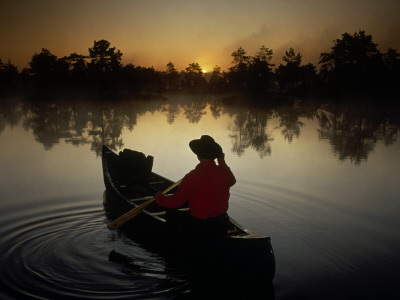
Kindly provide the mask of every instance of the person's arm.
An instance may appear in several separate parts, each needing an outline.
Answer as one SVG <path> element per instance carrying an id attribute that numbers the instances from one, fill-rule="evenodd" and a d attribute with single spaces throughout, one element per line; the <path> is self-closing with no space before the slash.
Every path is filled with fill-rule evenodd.
<path id="1" fill-rule="evenodd" d="M 230 168 L 227 165 L 224 158 L 225 156 L 225 154 L 223 152 L 220 157 L 217 158 L 218 164 L 220 166 L 225 169 L 226 172 L 229 178 L 229 185 L 232 186 L 236 183 L 236 179 Z"/>
<path id="2" fill-rule="evenodd" d="M 178 208 L 180 207 L 187 202 L 191 193 L 191 187 L 190 180 L 188 174 L 183 178 L 183 179 L 176 192 L 174 195 L 164 195 L 160 192 L 157 192 L 154 196 L 155 199 L 157 204 L 164 207 L 174 208 Z"/>
<path id="3" fill-rule="evenodd" d="M 225 159 L 225 155 L 223 152 L 217 159 L 218 165 L 227 166 L 224 157 Z"/>

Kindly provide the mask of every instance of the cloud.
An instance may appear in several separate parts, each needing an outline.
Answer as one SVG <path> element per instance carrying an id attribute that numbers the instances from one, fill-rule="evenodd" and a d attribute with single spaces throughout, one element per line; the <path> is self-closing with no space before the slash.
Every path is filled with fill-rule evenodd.
<path id="1" fill-rule="evenodd" d="M 246 51 L 248 55 L 255 55 L 262 45 L 273 50 L 274 55 L 272 61 L 277 66 L 282 62 L 282 58 L 290 48 L 294 48 L 296 53 L 301 53 L 303 58 L 303 64 L 314 63 L 312 64 L 317 64 L 319 59 L 320 53 L 329 51 L 333 44 L 333 40 L 339 37 L 338 30 L 325 28 L 318 31 L 300 30 L 291 30 L 281 27 L 264 24 L 257 30 L 249 35 L 236 40 L 225 47 L 225 51 L 229 51 L 231 53 L 241 47 Z"/>

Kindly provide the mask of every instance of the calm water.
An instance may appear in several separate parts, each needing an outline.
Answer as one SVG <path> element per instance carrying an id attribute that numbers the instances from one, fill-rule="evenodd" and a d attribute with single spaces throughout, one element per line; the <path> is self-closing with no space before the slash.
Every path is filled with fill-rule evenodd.
<path id="1" fill-rule="evenodd" d="M 400 172 L 399 107 L 373 107 L 365 104 L 349 105 L 334 105 L 315 102 L 288 104 L 263 109 L 229 104 L 229 98 L 176 96 L 156 100 L 98 103 L 77 99 L 61 102 L 34 104 L 12 99 L 0 105 L 0 142 L 2 146 L 0 181 L 0 276 L 1 282 L 0 299 L 74 299 L 171 299 L 177 296 L 194 295 L 193 286 L 184 272 L 121 233 L 108 230 L 103 207 L 103 183 L 100 158 L 101 146 L 105 144 L 118 151 L 128 147 L 155 156 L 153 171 L 177 181 L 198 163 L 188 147 L 189 141 L 204 134 L 212 135 L 224 148 L 227 163 L 236 175 L 237 184 L 232 188 L 229 213 L 237 221 L 254 232 L 271 236 L 276 258 L 277 269 L 272 291 L 261 284 L 257 287 L 262 299 L 395 299 L 400 281 L 400 201 L 399 176 Z M 109 260 L 108 256 L 113 249 L 134 259 L 136 269 Z M 243 290 L 235 295 L 246 295 L 251 292 L 245 282 Z"/>

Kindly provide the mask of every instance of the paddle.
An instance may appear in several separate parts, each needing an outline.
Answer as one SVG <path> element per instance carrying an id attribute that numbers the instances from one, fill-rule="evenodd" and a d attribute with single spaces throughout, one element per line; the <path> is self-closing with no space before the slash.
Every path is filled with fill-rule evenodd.
<path id="1" fill-rule="evenodd" d="M 118 218 L 112 222 L 108 224 L 108 228 L 112 230 L 118 229 L 119 227 L 137 215 L 143 210 L 151 204 L 151 203 L 156 200 L 153 198 L 132 209 Z M 181 183 L 182 179 L 181 179 L 163 191 L 162 194 L 165 194 L 177 186 Z"/>

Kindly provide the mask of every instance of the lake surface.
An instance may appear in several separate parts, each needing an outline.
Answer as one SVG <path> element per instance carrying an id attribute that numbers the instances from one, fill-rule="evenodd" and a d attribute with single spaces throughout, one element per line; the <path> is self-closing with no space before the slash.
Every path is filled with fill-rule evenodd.
<path id="1" fill-rule="evenodd" d="M 14 97 L 0 103 L 0 141 L 2 146 L 0 182 L 0 275 L 1 283 L 0 298 L 5 299 L 172 299 L 179 296 L 195 297 L 192 287 L 184 272 L 166 263 L 162 256 L 148 250 L 118 231 L 109 231 L 106 226 L 109 222 L 103 207 L 104 186 L 101 165 L 101 148 L 104 143 L 117 152 L 129 147 L 155 157 L 153 171 L 173 180 L 178 180 L 198 163 L 188 146 L 189 141 L 205 134 L 212 135 L 224 150 L 227 162 L 237 178 L 237 183 L 231 190 L 229 215 L 251 231 L 271 237 L 276 259 L 276 272 L 272 289 L 259 283 L 257 293 L 263 299 L 395 299 L 400 281 L 400 180 L 400 129 L 399 105 L 343 104 L 324 103 L 320 101 L 291 102 L 254 108 L 230 98 L 180 95 L 148 99 L 129 99 L 111 102 L 95 102 L 77 98 L 33 103 Z M 113 249 L 134 259 L 138 269 L 133 269 L 107 259 Z M 240 295 L 254 294 L 245 283 Z"/>

